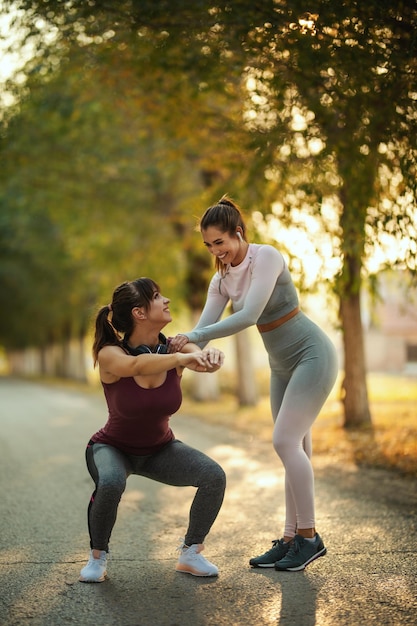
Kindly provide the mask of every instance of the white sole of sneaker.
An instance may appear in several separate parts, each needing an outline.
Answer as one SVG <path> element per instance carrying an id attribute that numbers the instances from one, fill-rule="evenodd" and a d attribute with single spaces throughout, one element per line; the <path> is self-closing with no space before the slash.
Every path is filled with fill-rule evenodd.
<path id="1" fill-rule="evenodd" d="M 213 577 L 218 576 L 218 573 L 202 573 L 196 570 L 193 570 L 188 567 L 184 567 L 184 568 L 180 564 L 176 566 L 176 571 L 180 573 L 190 574 L 194 576 L 203 577 Z"/>
<path id="2" fill-rule="evenodd" d="M 286 571 L 295 572 L 304 570 L 308 564 L 309 564 L 315 560 L 320 557 L 325 556 L 327 550 L 328 549 L 324 548 L 323 549 L 314 555 L 308 560 L 300 566 L 283 569 L 276 568 L 278 572 L 279 571 Z"/>

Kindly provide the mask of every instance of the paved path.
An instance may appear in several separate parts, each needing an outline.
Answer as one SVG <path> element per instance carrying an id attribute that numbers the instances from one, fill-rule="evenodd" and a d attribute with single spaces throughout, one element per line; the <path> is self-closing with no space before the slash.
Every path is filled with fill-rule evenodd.
<path id="1" fill-rule="evenodd" d="M 223 465 L 229 479 L 224 505 L 206 543 L 206 554 L 221 569 L 219 579 L 200 579 L 174 572 L 177 540 L 184 532 L 193 490 L 169 487 L 132 476 L 122 502 L 113 536 L 109 580 L 96 586 L 77 583 L 78 574 L 88 552 L 86 509 L 92 485 L 84 464 L 84 443 L 103 422 L 105 413 L 103 399 L 95 393 L 0 378 L 0 626 L 60 626 L 64 624 L 112 626 L 371 626 L 417 624 L 417 505 L 416 482 L 399 478 L 383 471 L 371 471 L 335 465 L 321 458 L 315 459 L 318 525 L 329 553 L 298 574 L 248 568 L 248 558 L 264 550 L 279 535 L 283 520 L 283 472 L 270 446 L 223 428 L 206 425 L 184 415 L 171 419 L 176 436 L 206 451 Z"/>

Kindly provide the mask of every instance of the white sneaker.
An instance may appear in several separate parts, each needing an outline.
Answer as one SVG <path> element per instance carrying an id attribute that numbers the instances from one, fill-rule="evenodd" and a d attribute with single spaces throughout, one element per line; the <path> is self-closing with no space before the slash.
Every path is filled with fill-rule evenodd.
<path id="1" fill-rule="evenodd" d="M 189 547 L 183 543 L 178 547 L 179 557 L 176 567 L 176 571 L 187 573 L 197 576 L 202 576 L 206 577 L 218 575 L 218 568 L 204 557 L 201 552 L 204 548 L 204 544 L 193 544 Z"/>
<path id="2" fill-rule="evenodd" d="M 94 583 L 104 582 L 107 572 L 106 570 L 107 566 L 107 555 L 106 551 L 100 551 L 100 557 L 96 559 L 93 554 L 91 550 L 89 560 L 86 566 L 81 569 L 79 581 L 83 582 Z"/>

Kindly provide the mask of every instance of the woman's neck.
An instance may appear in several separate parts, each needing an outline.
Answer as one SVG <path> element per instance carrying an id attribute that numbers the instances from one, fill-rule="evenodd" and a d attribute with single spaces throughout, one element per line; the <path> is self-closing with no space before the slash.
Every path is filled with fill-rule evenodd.
<path id="1" fill-rule="evenodd" d="M 132 334 L 127 342 L 130 347 L 135 348 L 143 344 L 152 347 L 156 346 L 159 342 L 159 331 L 150 331 L 144 332 L 141 328 L 139 333 L 136 329 Z"/>
<path id="2" fill-rule="evenodd" d="M 249 247 L 249 243 L 245 242 L 241 245 L 238 255 L 237 254 L 235 258 L 231 264 L 232 268 L 240 264 L 245 258 Z"/>

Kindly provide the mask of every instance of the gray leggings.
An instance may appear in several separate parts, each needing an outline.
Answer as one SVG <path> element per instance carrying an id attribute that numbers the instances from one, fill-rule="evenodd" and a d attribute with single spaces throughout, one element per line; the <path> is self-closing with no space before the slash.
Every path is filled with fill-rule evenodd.
<path id="1" fill-rule="evenodd" d="M 338 370 L 337 355 L 333 345 L 325 333 L 301 312 L 277 329 L 261 335 L 269 356 L 271 371 L 271 406 L 274 422 L 273 445 L 285 468 L 286 517 L 284 535 L 288 537 L 294 536 L 297 529 L 315 528 L 314 482 L 313 469 L 310 461 L 312 453 L 311 428 L 335 382 Z"/>
<path id="2" fill-rule="evenodd" d="M 90 442 L 87 447 L 86 458 L 88 470 L 95 484 L 95 490 L 91 498 L 88 509 L 88 523 L 91 549 L 108 551 L 110 536 L 116 520 L 118 506 L 126 485 L 127 478 L 132 474 L 140 475 L 172 486 L 193 486 L 197 488 L 190 510 L 188 527 L 185 537 L 186 546 L 203 542 L 217 516 L 223 501 L 226 479 L 223 469 L 213 460 L 203 453 L 175 439 L 155 454 L 144 456 L 126 454 L 114 447 L 104 444 Z"/>

